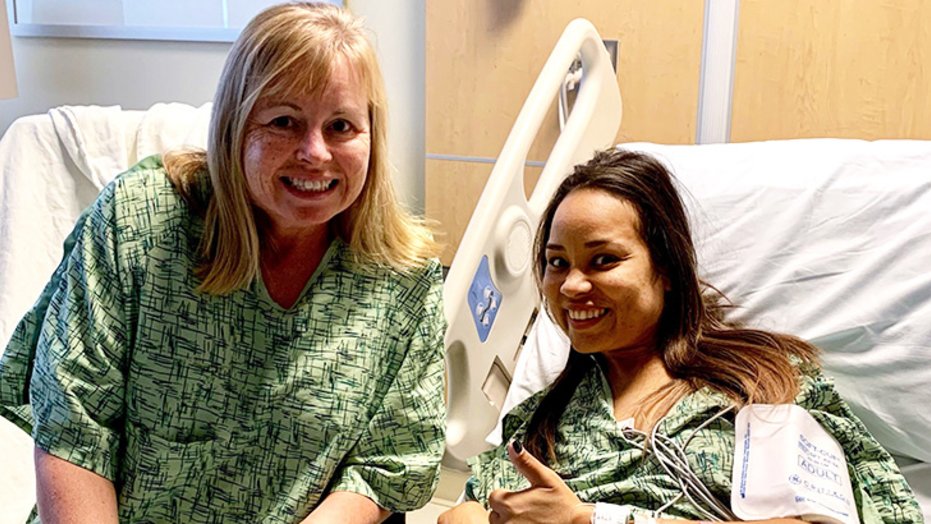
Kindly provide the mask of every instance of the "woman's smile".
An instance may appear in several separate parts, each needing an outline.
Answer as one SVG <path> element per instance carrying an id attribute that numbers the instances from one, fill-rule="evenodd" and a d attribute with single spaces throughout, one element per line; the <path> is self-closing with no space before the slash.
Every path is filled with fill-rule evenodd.
<path id="1" fill-rule="evenodd" d="M 604 308 L 583 308 L 581 309 L 567 308 L 566 311 L 571 324 L 577 329 L 579 329 L 590 324 L 594 324 L 608 314 L 608 309 Z"/>
<path id="2" fill-rule="evenodd" d="M 326 180 L 322 179 L 315 179 L 295 178 L 284 176 L 281 179 L 287 187 L 294 194 L 301 197 L 308 196 L 316 197 L 321 196 L 325 193 L 330 191 L 335 188 L 339 181 L 335 179 Z"/>

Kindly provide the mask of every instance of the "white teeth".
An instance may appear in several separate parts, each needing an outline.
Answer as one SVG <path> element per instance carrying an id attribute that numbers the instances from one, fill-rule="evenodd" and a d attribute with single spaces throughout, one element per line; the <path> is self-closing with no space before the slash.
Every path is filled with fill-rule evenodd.
<path id="1" fill-rule="evenodd" d="M 568 315 L 570 319 L 575 320 L 587 320 L 601 317 L 607 313 L 607 309 L 589 310 L 567 310 Z"/>
<path id="2" fill-rule="evenodd" d="M 323 181 L 319 180 L 311 180 L 286 178 L 286 182 L 293 187 L 302 191 L 315 192 L 323 192 L 332 187 L 336 181 L 334 180 Z"/>

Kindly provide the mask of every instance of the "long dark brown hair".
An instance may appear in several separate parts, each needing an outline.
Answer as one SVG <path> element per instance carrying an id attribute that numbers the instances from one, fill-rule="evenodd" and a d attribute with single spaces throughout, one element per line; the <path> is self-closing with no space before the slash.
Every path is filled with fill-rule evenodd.
<path id="1" fill-rule="evenodd" d="M 557 208 L 571 192 L 582 189 L 601 190 L 627 202 L 636 209 L 639 220 L 639 234 L 648 248 L 653 267 L 670 282 L 657 331 L 657 350 L 668 373 L 690 392 L 706 386 L 728 396 L 738 407 L 750 402 L 787 403 L 794 399 L 799 389 L 799 371 L 792 358 L 803 364 L 817 365 L 819 349 L 797 337 L 742 327 L 724 320 L 724 310 L 731 306 L 720 292 L 698 278 L 696 255 L 687 214 L 672 175 L 661 162 L 644 153 L 611 149 L 597 153 L 590 162 L 575 167 L 574 172 L 559 186 L 544 213 L 536 233 L 534 274 L 539 289 L 547 266 L 545 249 Z M 577 387 L 597 361 L 573 350 L 566 366 L 531 417 L 524 445 L 536 456 L 550 464 L 556 461 L 555 449 L 558 423 Z"/>

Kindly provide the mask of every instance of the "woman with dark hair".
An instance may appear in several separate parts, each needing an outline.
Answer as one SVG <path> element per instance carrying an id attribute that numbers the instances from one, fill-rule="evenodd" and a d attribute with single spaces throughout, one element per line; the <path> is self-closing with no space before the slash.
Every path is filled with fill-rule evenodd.
<path id="1" fill-rule="evenodd" d="M 913 495 L 888 453 L 879 446 L 820 372 L 817 348 L 796 337 L 737 326 L 722 319 L 727 303 L 717 290 L 700 280 L 687 215 L 671 174 L 661 163 L 646 154 L 614 150 L 599 153 L 562 182 L 544 213 L 537 232 L 535 275 L 549 315 L 567 334 L 573 346 L 567 365 L 553 385 L 516 407 L 504 419 L 504 445 L 471 459 L 473 474 L 465 489 L 469 501 L 443 515 L 440 522 L 654 522 L 677 519 L 705 521 L 739 520 L 730 508 L 735 441 L 735 416 L 740 408 L 753 404 L 796 404 L 808 412 L 843 448 L 857 510 L 863 522 L 921 522 L 921 514 Z"/>

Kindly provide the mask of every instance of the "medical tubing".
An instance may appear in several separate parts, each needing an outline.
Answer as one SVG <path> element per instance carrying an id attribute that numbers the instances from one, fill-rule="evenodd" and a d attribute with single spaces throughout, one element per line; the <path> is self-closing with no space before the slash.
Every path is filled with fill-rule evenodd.
<path id="1" fill-rule="evenodd" d="M 688 480 L 689 484 L 700 498 L 724 519 L 731 519 L 733 514 L 726 506 L 716 499 L 692 471 L 688 465 L 687 457 L 685 450 L 692 439 L 697 433 L 697 431 L 705 427 L 731 409 L 732 408 L 728 407 L 720 411 L 697 428 L 692 432 L 681 447 L 677 442 L 664 437 L 655 441 L 665 446 L 668 442 L 678 453 L 673 453 L 676 457 L 685 467 L 684 478 Z M 686 495 L 693 504 L 700 508 L 695 502 L 688 491 L 684 491 Z M 684 479 L 680 477 L 680 486 Z"/>
<path id="2" fill-rule="evenodd" d="M 682 492 L 664 504 L 658 511 L 662 512 L 684 496 L 704 518 L 713 521 L 738 520 L 731 510 L 715 497 L 691 469 L 686 454 L 686 449 L 698 432 L 731 410 L 734 406 L 728 406 L 698 426 L 691 432 L 682 445 L 665 435 L 658 432 L 663 420 L 658 421 L 654 426 L 649 436 L 645 433 L 634 428 L 626 428 L 621 431 L 621 436 L 625 442 L 646 452 L 652 452 L 656 457 L 657 461 L 666 473 L 676 480 Z M 649 449 L 645 446 L 632 441 L 628 436 L 628 432 L 648 440 Z"/>
<path id="3" fill-rule="evenodd" d="M 670 507 L 682 498 L 683 498 L 684 494 L 680 493 L 674 497 L 667 502 L 662 506 L 656 510 L 656 514 L 661 514 L 667 510 Z"/>
<path id="4" fill-rule="evenodd" d="M 704 491 L 704 485 L 693 474 L 686 463 L 682 464 L 682 457 L 673 454 L 672 458 L 666 456 L 668 449 L 665 437 L 658 434 L 654 431 L 651 440 L 651 445 L 659 463 L 669 475 L 676 479 L 683 493 L 704 518 L 711 520 L 718 520 L 716 514 L 706 509 L 703 504 L 709 505 L 714 509 L 718 509 L 714 497 Z M 693 495 L 693 490 L 696 496 L 701 499 L 701 504 Z M 669 442 L 674 446 L 675 442 Z"/>

